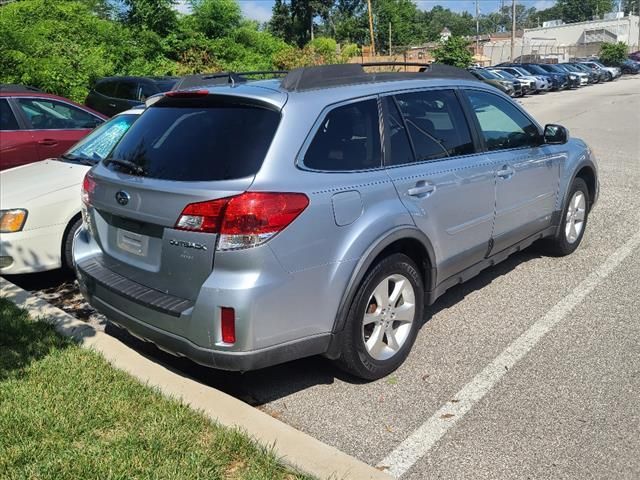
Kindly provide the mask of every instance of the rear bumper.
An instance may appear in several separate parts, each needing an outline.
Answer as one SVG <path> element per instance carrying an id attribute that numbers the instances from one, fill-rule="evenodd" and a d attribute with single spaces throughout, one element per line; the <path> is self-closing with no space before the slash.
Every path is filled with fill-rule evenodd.
<path id="1" fill-rule="evenodd" d="M 261 368 L 308 356 L 326 353 L 331 339 L 331 328 L 337 306 L 330 306 L 328 302 L 317 302 L 318 295 L 324 299 L 323 290 L 318 285 L 333 285 L 326 280 L 332 266 L 324 266 L 294 273 L 284 271 L 269 248 L 258 247 L 247 251 L 219 253 L 216 258 L 216 266 L 208 279 L 199 288 L 198 296 L 191 299 L 180 298 L 141 284 L 137 280 L 125 277 L 104 265 L 100 248 L 85 230 L 81 228 L 74 240 L 75 267 L 81 291 L 89 303 L 111 321 L 136 337 L 154 344 L 162 350 L 179 357 L 186 357 L 202 365 L 226 370 L 243 371 Z M 223 342 L 221 330 L 221 307 L 234 308 L 236 342 L 231 344 Z M 225 270 L 229 263 L 241 267 L 242 271 Z M 236 255 L 232 261 L 226 263 L 225 256 Z M 330 298 L 340 299 L 337 295 L 326 295 Z M 307 298 L 310 291 L 314 297 Z"/>
<path id="2" fill-rule="evenodd" d="M 155 327 L 147 323 L 140 321 L 108 304 L 99 298 L 88 293 L 83 292 L 91 305 L 107 316 L 112 323 L 125 330 L 138 339 L 152 343 L 161 350 L 178 357 L 185 357 L 199 364 L 217 369 L 233 371 L 250 371 L 313 355 L 325 353 L 328 349 L 331 335 L 327 334 L 319 335 L 258 350 L 242 352 L 221 351 L 198 346 L 187 339 Z"/>

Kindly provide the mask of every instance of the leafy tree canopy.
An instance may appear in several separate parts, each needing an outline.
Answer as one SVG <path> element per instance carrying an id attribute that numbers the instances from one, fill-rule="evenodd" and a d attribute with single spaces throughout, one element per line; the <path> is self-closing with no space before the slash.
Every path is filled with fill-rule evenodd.
<path id="1" fill-rule="evenodd" d="M 461 68 L 468 68 L 473 62 L 473 57 L 469 49 L 469 42 L 460 37 L 452 36 L 440 45 L 433 53 L 436 62 L 458 67 Z"/>
<path id="2" fill-rule="evenodd" d="M 600 59 L 605 65 L 618 66 L 627 59 L 627 45 L 623 42 L 616 43 L 606 43 L 601 46 L 600 55 Z"/>

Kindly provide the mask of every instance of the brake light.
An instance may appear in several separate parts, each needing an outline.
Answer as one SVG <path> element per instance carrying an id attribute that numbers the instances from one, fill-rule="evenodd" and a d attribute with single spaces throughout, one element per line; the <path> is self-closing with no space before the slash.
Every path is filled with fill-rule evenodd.
<path id="1" fill-rule="evenodd" d="M 86 205 L 91 205 L 91 198 L 95 191 L 96 183 L 88 171 L 83 180 L 81 191 L 81 196 L 82 202 Z"/>
<path id="2" fill-rule="evenodd" d="M 205 96 L 209 94 L 208 90 L 201 89 L 199 90 L 184 90 L 170 91 L 165 93 L 165 96 L 177 98 L 191 98 Z"/>
<path id="3" fill-rule="evenodd" d="M 193 203 L 186 206 L 175 225 L 176 229 L 220 234 L 217 250 L 227 250 L 247 248 L 264 243 L 291 224 L 308 206 L 309 201 L 306 195 L 298 193 L 248 192 L 240 195 L 206 202 Z"/>

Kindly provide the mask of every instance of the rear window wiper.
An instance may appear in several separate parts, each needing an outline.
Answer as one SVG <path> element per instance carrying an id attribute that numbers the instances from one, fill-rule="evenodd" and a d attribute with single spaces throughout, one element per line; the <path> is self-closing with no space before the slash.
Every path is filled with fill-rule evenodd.
<path id="1" fill-rule="evenodd" d="M 139 165 L 136 164 L 130 161 L 125 160 L 121 159 L 106 159 L 105 162 L 105 166 L 112 163 L 124 167 L 130 171 L 138 175 L 144 175 L 147 173 L 145 169 Z"/>

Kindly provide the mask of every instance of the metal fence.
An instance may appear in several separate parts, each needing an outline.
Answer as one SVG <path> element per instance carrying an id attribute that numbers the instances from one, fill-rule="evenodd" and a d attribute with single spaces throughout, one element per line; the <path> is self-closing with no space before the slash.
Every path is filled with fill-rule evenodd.
<path id="1" fill-rule="evenodd" d="M 510 41 L 491 42 L 481 45 L 482 53 L 489 65 L 495 65 L 503 62 L 516 61 L 514 62 L 525 61 L 551 63 L 559 63 L 569 61 L 575 58 L 579 58 L 595 56 L 599 54 L 602 44 L 598 42 L 594 43 L 576 44 L 567 45 L 563 44 L 559 44 L 553 41 L 540 41 L 518 38 L 514 45 L 514 53 L 512 58 Z M 630 52 L 638 50 L 638 45 L 630 45 L 628 51 Z"/>
<path id="2" fill-rule="evenodd" d="M 512 61 L 522 62 L 557 63 L 567 62 L 575 58 L 584 58 L 598 55 L 603 42 L 597 42 L 567 45 L 558 43 L 554 40 L 540 40 L 521 38 L 517 38 L 514 47 L 514 54 L 512 59 L 511 50 L 511 41 L 507 39 L 494 42 L 480 42 L 478 52 L 474 54 L 474 63 L 480 66 L 490 66 Z M 374 56 L 370 55 L 366 48 L 362 48 L 362 54 L 350 60 L 354 63 L 377 61 L 402 62 L 420 62 L 429 63 L 434 61 L 433 51 L 438 45 L 434 42 L 420 46 L 411 47 L 403 46 L 394 46 L 391 53 L 385 51 Z M 640 50 L 639 45 L 633 44 L 628 47 L 629 53 Z M 475 50 L 475 43 L 471 41 L 470 48 Z M 412 67 L 407 71 L 414 71 Z"/>

